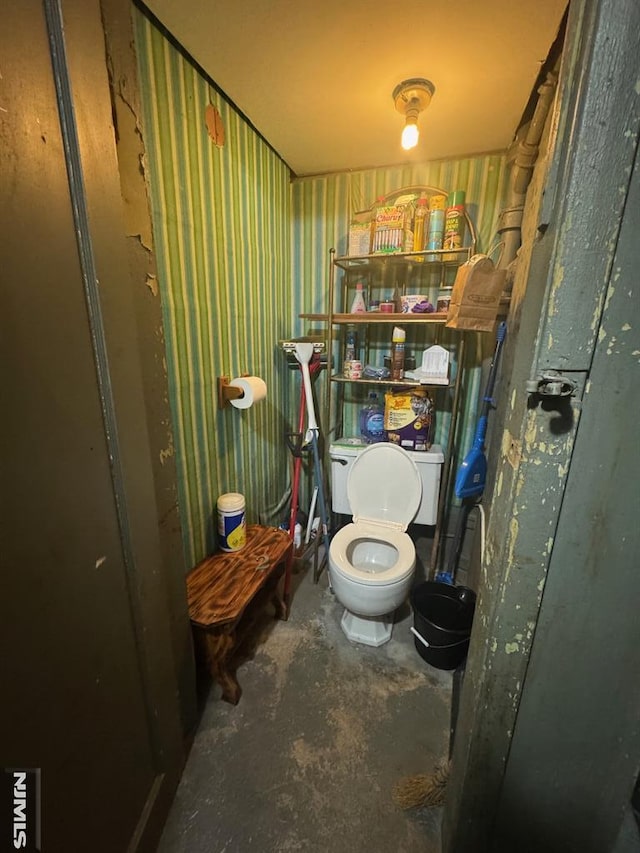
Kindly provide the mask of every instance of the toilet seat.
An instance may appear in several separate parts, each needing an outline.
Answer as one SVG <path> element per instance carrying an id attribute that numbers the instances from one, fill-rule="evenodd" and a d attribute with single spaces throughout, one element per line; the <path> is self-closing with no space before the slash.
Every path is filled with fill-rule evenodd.
<path id="1" fill-rule="evenodd" d="M 331 541 L 331 568 L 352 582 L 359 583 L 368 587 L 392 584 L 402 581 L 412 574 L 415 567 L 415 547 L 408 534 L 400 530 L 360 521 L 346 525 L 337 532 Z M 390 568 L 374 572 L 365 571 L 354 566 L 348 556 L 348 548 L 359 539 L 375 540 L 396 548 L 398 558 Z"/>
<path id="2" fill-rule="evenodd" d="M 353 513 L 353 522 L 340 529 L 333 538 L 330 549 L 330 561 L 332 569 L 351 581 L 369 587 L 379 587 L 400 582 L 412 574 L 415 567 L 415 546 L 405 530 L 416 513 L 421 499 L 422 483 L 417 467 L 409 455 L 396 444 L 373 444 L 361 452 L 351 467 L 347 483 L 347 493 Z M 396 558 L 390 568 L 370 571 L 353 566 L 350 550 L 360 539 L 381 546 L 389 546 L 396 550 Z"/>
<path id="3" fill-rule="evenodd" d="M 354 522 L 371 523 L 388 529 L 405 531 L 418 511 L 422 495 L 422 481 L 416 465 L 407 452 L 397 445 L 390 443 L 377 443 L 366 448 L 358 456 L 352 465 L 347 480 L 347 494 Z M 387 534 L 379 531 L 381 539 Z"/>

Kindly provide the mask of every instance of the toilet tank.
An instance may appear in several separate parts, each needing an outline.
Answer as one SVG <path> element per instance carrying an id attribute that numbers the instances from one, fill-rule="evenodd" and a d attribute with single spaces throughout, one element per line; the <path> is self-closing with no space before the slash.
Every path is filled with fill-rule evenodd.
<path id="1" fill-rule="evenodd" d="M 436 524 L 439 488 L 444 455 L 440 445 L 433 445 L 429 451 L 405 451 L 415 462 L 422 481 L 422 496 L 418 511 L 412 523 L 431 525 Z M 346 438 L 330 444 L 332 499 L 332 508 L 334 512 L 352 516 L 347 494 L 347 479 L 350 467 L 360 452 L 368 445 L 358 438 Z"/>

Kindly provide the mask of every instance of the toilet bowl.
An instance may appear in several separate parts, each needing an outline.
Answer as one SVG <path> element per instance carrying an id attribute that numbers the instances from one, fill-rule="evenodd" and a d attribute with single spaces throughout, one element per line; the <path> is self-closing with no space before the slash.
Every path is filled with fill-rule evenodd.
<path id="1" fill-rule="evenodd" d="M 380 646 L 391 638 L 394 612 L 408 596 L 415 568 L 415 547 L 406 530 L 419 508 L 422 492 L 421 478 L 415 463 L 403 449 L 395 444 L 380 443 L 371 445 L 360 453 L 349 471 L 347 487 L 349 501 L 353 514 L 353 522 L 340 529 L 332 540 L 329 551 L 329 571 L 332 590 L 345 609 L 341 622 L 342 629 L 350 640 L 373 646 Z"/>

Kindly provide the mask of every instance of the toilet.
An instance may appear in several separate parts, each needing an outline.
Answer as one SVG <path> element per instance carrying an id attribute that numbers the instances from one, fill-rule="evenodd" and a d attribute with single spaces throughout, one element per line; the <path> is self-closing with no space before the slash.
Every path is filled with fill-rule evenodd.
<path id="1" fill-rule="evenodd" d="M 417 466 L 407 451 L 392 443 L 379 443 L 367 446 L 359 452 L 349 467 L 346 485 L 348 501 L 354 521 L 340 529 L 332 539 L 329 551 L 329 575 L 334 594 L 345 609 L 341 622 L 344 633 L 350 640 L 372 646 L 379 646 L 391 639 L 394 611 L 408 598 L 416 563 L 415 547 L 406 530 L 418 512 L 422 499 L 422 479 Z"/>

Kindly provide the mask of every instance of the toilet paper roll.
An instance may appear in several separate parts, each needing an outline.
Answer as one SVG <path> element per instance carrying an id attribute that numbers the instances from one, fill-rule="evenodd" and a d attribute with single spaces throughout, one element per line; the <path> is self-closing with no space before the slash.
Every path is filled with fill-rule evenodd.
<path id="1" fill-rule="evenodd" d="M 232 406 L 241 409 L 247 409 L 255 403 L 260 401 L 266 398 L 267 388 L 264 380 L 256 376 L 249 376 L 232 379 L 229 385 L 243 389 L 243 396 L 239 398 L 230 400 Z"/>

